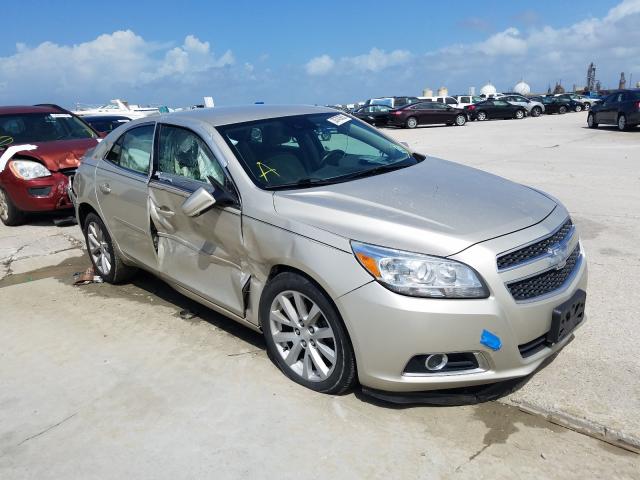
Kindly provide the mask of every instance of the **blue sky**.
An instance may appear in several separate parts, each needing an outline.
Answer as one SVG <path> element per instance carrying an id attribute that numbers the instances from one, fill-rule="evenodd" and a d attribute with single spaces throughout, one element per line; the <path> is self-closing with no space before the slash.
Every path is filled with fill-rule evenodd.
<path id="1" fill-rule="evenodd" d="M 587 0 L 579 2 L 541 1 L 483 1 L 481 10 L 474 1 L 442 2 L 288 1 L 272 2 L 154 1 L 63 2 L 26 0 L 4 5 L 4 22 L 0 34 L 0 100 L 3 104 L 51 101 L 70 106 L 77 102 L 96 103 L 118 97 L 141 103 L 152 102 L 179 105 L 199 103 L 204 95 L 212 95 L 218 104 L 246 103 L 261 100 L 276 103 L 298 102 L 311 103 L 349 102 L 376 95 L 419 94 L 424 87 L 448 86 L 450 91 L 465 93 L 470 85 L 478 88 L 490 80 L 501 90 L 509 89 L 523 76 L 538 92 L 559 79 L 566 86 L 583 84 L 588 62 L 595 61 L 602 84 L 615 87 L 621 70 L 640 78 L 640 0 Z"/>

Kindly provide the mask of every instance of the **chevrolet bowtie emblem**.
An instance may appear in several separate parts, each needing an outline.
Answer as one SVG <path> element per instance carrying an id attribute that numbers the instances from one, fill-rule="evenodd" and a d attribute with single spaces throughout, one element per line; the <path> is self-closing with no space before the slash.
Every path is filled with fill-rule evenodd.
<path id="1" fill-rule="evenodd" d="M 547 251 L 549 255 L 550 266 L 555 268 L 557 270 L 564 268 L 567 262 L 569 256 L 568 245 L 555 245 L 555 246 L 548 248 Z"/>

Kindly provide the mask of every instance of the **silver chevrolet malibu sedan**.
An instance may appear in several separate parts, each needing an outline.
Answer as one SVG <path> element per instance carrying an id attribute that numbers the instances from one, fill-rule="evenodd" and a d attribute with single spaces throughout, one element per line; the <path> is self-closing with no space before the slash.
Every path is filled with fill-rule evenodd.
<path id="1" fill-rule="evenodd" d="M 584 252 L 569 214 L 558 200 L 542 192 L 475 169 L 416 153 L 357 119 L 326 107 L 257 106 L 192 110 L 139 119 L 117 128 L 83 159 L 70 189 L 94 268 L 108 283 L 124 282 L 138 267 L 153 273 L 185 295 L 263 334 L 270 359 L 291 379 L 315 391 L 337 394 L 359 382 L 367 391 L 402 395 L 429 390 L 487 384 L 532 374 L 543 361 L 567 344 L 576 328 L 583 324 L 587 277 Z"/>

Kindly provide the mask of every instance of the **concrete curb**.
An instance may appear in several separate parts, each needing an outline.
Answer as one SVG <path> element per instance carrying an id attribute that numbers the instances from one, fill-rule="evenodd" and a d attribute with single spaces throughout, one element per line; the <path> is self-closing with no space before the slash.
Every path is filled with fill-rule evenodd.
<path id="1" fill-rule="evenodd" d="M 503 403 L 515 406 L 525 413 L 540 416 L 555 424 L 606 442 L 634 453 L 640 454 L 640 437 L 616 430 L 585 418 L 574 416 L 558 410 L 545 409 L 525 401 L 520 402 L 512 400 L 508 400 Z"/>

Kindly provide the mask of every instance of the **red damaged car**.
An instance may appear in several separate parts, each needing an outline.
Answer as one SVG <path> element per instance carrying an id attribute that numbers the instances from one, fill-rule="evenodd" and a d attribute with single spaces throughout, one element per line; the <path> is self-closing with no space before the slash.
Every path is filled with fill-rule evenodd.
<path id="1" fill-rule="evenodd" d="M 73 207 L 66 192 L 69 178 L 75 171 L 84 153 L 97 145 L 99 136 L 90 126 L 69 112 L 54 106 L 15 106 L 11 107 L 0 107 L 0 218 L 5 225 L 18 225 L 24 221 L 27 213 L 62 210 Z"/>

